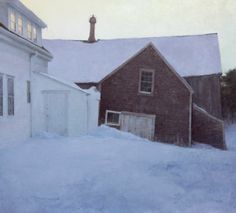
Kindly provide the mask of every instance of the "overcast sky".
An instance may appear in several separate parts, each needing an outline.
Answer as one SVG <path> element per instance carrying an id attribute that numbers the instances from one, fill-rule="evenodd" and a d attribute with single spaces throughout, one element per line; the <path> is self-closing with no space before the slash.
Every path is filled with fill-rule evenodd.
<path id="1" fill-rule="evenodd" d="M 236 67 L 236 0 L 22 0 L 22 2 L 41 18 L 49 26 L 44 32 L 44 38 L 82 39 L 88 39 L 89 26 L 88 19 L 93 13 L 97 17 L 96 34 L 96 39 L 126 38 L 135 37 L 148 37 L 177 35 L 200 34 L 217 32 L 219 35 L 222 59 L 222 65 L 223 71 Z"/>

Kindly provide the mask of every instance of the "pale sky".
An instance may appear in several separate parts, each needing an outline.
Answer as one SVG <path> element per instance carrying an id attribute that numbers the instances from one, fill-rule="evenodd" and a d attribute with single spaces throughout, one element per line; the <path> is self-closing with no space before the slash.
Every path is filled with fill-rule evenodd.
<path id="1" fill-rule="evenodd" d="M 223 71 L 236 67 L 236 0 L 20 0 L 46 23 L 48 27 L 44 32 L 44 38 L 79 39 L 88 39 L 89 25 L 88 19 L 93 14 L 97 17 L 96 32 L 96 39 L 103 39 L 141 37 L 151 37 L 177 35 L 200 34 L 217 32 L 219 35 L 222 59 L 222 67 Z"/>

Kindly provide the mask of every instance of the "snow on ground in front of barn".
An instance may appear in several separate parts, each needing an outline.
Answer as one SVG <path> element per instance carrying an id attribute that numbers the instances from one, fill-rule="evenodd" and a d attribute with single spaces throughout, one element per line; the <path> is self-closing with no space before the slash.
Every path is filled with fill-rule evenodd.
<path id="1" fill-rule="evenodd" d="M 227 129 L 227 140 L 229 151 L 223 151 L 213 148 L 197 146 L 193 148 L 184 148 L 158 143 L 149 142 L 127 133 L 122 133 L 104 126 L 99 128 L 92 135 L 76 138 L 65 138 L 43 135 L 39 138 L 35 138 L 25 142 L 9 146 L 5 145 L 0 147 L 0 213 L 93 213 L 97 212 L 122 213 L 133 213 L 145 212 L 170 213 L 175 212 L 190 213 L 232 213 L 236 212 L 236 125 Z"/>

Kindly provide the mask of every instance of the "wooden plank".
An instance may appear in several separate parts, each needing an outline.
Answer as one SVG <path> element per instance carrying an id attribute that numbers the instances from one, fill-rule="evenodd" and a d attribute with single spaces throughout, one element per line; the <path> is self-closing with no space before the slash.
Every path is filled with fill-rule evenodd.
<path id="1" fill-rule="evenodd" d="M 121 125 L 120 129 L 123 131 L 129 132 L 141 137 L 144 138 L 151 140 L 154 140 L 155 126 L 155 120 L 156 116 L 154 115 L 150 115 L 138 113 L 124 112 L 122 112 L 121 115 Z"/>

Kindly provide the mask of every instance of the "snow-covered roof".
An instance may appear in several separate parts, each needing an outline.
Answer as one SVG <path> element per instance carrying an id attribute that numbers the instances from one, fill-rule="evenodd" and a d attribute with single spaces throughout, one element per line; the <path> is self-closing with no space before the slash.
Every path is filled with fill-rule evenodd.
<path id="1" fill-rule="evenodd" d="M 98 82 L 134 55 L 144 47 L 151 42 L 154 45 L 181 76 L 194 76 L 221 73 L 221 62 L 217 34 L 208 34 L 204 35 L 180 36 L 145 38 L 124 39 L 104 40 L 100 40 L 94 43 L 87 43 L 82 41 L 70 40 L 44 40 L 44 46 L 54 55 L 54 59 L 49 64 L 49 73 L 64 79 L 75 82 Z"/>
<path id="2" fill-rule="evenodd" d="M 75 83 L 64 81 L 66 80 L 58 79 L 57 77 L 49 75 L 49 74 L 41 72 L 33 72 L 36 74 L 46 77 L 59 83 L 74 89 L 84 93 L 88 95 L 91 94 L 88 91 L 87 89 L 87 91 L 80 88 L 74 84 Z"/>

